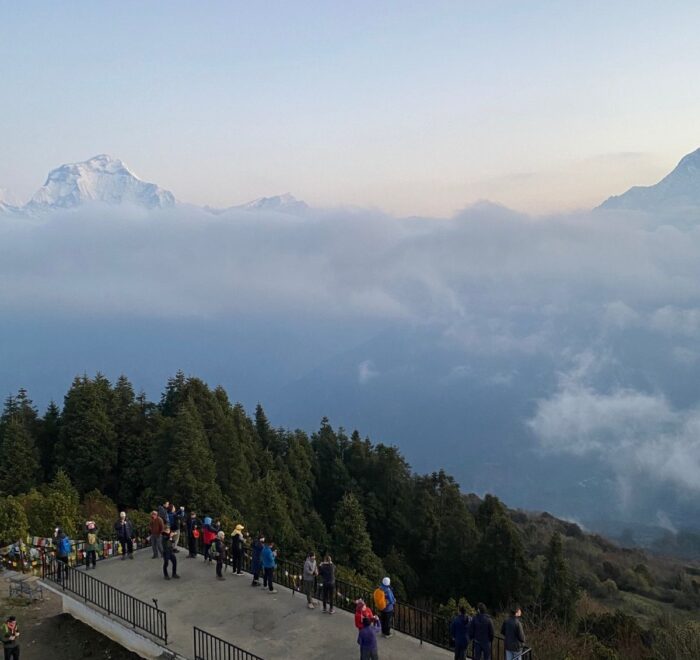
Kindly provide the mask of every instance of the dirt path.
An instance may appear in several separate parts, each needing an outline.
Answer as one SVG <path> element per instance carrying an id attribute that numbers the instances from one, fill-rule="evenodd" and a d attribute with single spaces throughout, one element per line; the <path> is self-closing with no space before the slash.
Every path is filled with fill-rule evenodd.
<path id="1" fill-rule="evenodd" d="M 35 601 L 31 603 L 24 599 L 9 598 L 7 585 L 0 580 L 0 613 L 3 622 L 10 613 L 17 617 L 21 633 L 21 660 L 136 660 L 140 657 L 130 652 L 69 615 L 61 613 L 61 599 L 49 591 L 44 590 L 44 601 Z"/>

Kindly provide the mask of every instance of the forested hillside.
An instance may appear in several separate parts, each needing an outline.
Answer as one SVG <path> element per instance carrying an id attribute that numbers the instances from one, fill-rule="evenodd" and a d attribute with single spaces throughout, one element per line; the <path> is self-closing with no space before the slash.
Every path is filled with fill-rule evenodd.
<path id="1" fill-rule="evenodd" d="M 700 606 L 700 570 L 617 546 L 549 515 L 509 510 L 494 496 L 462 495 L 457 482 L 441 470 L 427 475 L 414 474 L 396 447 L 373 443 L 356 432 L 334 429 L 326 418 L 313 434 L 273 428 L 259 404 L 252 418 L 220 388 L 210 389 L 203 381 L 179 373 L 168 382 L 158 403 L 136 394 L 125 376 L 112 385 L 104 376 L 75 378 L 61 406 L 53 404 L 40 416 L 25 390 L 7 398 L 0 421 L 0 539 L 6 544 L 27 533 L 49 536 L 57 523 L 74 537 L 88 515 L 109 530 L 119 509 L 127 509 L 136 521 L 165 499 L 199 513 L 220 517 L 228 531 L 239 521 L 251 532 L 262 530 L 280 547 L 281 556 L 298 559 L 310 549 L 331 552 L 346 578 L 369 585 L 388 573 L 400 599 L 451 614 L 460 600 L 470 607 L 482 600 L 496 614 L 517 601 L 524 606 L 529 638 L 540 658 L 690 657 L 700 646 L 698 625 L 686 622 Z"/>

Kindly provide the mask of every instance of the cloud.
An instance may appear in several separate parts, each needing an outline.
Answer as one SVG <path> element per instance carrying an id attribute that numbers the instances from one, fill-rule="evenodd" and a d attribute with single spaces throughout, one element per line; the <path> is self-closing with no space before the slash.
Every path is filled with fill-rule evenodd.
<path id="1" fill-rule="evenodd" d="M 376 369 L 372 360 L 365 360 L 358 365 L 358 382 L 362 385 L 366 384 L 371 380 L 379 376 L 379 373 Z"/>
<path id="2" fill-rule="evenodd" d="M 627 388 L 614 387 L 606 392 L 600 391 L 586 383 L 588 375 L 587 369 L 578 369 L 561 376 L 558 389 L 551 397 L 539 400 L 534 414 L 528 424 L 543 450 L 554 453 L 596 457 L 619 477 L 621 493 L 628 497 L 646 480 L 669 483 L 682 490 L 700 491 L 700 408 L 676 409 L 661 393 L 649 393 Z"/>

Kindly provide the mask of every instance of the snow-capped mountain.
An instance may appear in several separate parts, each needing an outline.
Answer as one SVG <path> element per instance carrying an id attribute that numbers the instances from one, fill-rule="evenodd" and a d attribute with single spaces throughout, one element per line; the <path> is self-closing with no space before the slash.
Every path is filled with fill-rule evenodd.
<path id="1" fill-rule="evenodd" d="M 150 209 L 172 207 L 176 203 L 172 193 L 154 184 L 143 181 L 133 174 L 122 161 L 107 155 L 99 155 L 83 162 L 63 165 L 51 171 L 45 183 L 25 206 L 24 210 L 30 212 L 72 208 L 88 202 L 98 202 L 114 205 L 125 203 Z"/>
<path id="2" fill-rule="evenodd" d="M 681 211 L 685 209 L 700 209 L 700 148 L 682 158 L 674 170 L 655 185 L 643 187 L 637 185 L 621 195 L 608 198 L 599 208 L 604 209 L 613 209 L 651 211 Z"/>
<path id="3" fill-rule="evenodd" d="M 304 201 L 296 199 L 293 195 L 286 193 L 285 194 L 268 197 L 261 197 L 239 206 L 233 208 L 248 210 L 257 210 L 274 211 L 288 213 L 298 213 L 306 211 L 309 207 Z"/>

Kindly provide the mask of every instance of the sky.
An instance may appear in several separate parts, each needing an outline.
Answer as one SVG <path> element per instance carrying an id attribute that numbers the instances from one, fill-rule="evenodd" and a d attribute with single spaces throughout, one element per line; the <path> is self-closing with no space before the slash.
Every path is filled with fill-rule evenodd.
<path id="1" fill-rule="evenodd" d="M 633 185 L 656 183 L 685 154 L 700 146 L 700 87 L 695 83 L 700 55 L 700 5 L 695 2 L 600 1 L 386 2 L 183 2 L 50 2 L 0 3 L 0 187 L 17 201 L 25 201 L 44 181 L 49 169 L 106 152 L 122 159 L 141 177 L 169 189 L 182 201 L 220 206 L 242 203 L 256 197 L 289 192 L 315 206 L 362 206 L 400 215 L 448 215 L 482 198 L 530 213 L 541 214 L 589 208 Z"/>

